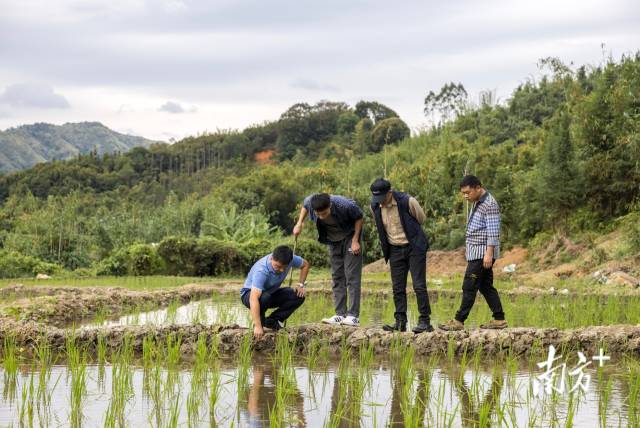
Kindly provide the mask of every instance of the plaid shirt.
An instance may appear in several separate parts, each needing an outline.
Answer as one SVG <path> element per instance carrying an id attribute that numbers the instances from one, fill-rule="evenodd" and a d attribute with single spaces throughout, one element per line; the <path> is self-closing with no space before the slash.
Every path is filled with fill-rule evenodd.
<path id="1" fill-rule="evenodd" d="M 498 259 L 500 252 L 499 244 L 500 230 L 500 213 L 498 204 L 491 194 L 487 191 L 473 206 L 467 225 L 466 232 L 466 259 L 470 261 L 484 258 L 488 246 L 494 246 L 494 258 Z"/>

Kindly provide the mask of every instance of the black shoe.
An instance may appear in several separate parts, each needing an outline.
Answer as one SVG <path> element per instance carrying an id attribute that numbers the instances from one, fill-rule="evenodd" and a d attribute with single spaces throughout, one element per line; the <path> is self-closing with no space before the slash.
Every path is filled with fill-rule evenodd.
<path id="1" fill-rule="evenodd" d="M 419 322 L 412 330 L 413 332 L 417 334 L 425 332 L 432 332 L 435 330 L 429 322 Z"/>
<path id="2" fill-rule="evenodd" d="M 391 332 L 395 331 L 404 332 L 406 331 L 406 321 L 404 321 L 396 320 L 395 324 L 387 324 L 383 325 L 382 329 L 385 331 Z"/>
<path id="3" fill-rule="evenodd" d="M 277 331 L 283 328 L 284 328 L 284 323 L 281 322 L 272 318 L 266 318 L 264 323 L 264 327 Z"/>

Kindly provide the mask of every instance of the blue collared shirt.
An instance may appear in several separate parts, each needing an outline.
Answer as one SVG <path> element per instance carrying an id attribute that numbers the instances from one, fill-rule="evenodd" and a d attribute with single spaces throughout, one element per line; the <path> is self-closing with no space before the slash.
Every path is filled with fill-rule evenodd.
<path id="1" fill-rule="evenodd" d="M 494 258 L 499 258 L 500 250 L 499 246 L 500 230 L 500 212 L 498 203 L 488 191 L 473 205 L 473 207 L 467 224 L 466 233 L 466 257 L 467 261 L 483 259 L 486 252 L 487 246 L 494 246 Z"/>
<path id="2" fill-rule="evenodd" d="M 252 267 L 246 279 L 243 287 L 240 292 L 241 297 L 253 287 L 262 291 L 273 291 L 281 286 L 291 268 L 298 268 L 302 267 L 304 261 L 302 257 L 294 255 L 292 260 L 283 273 L 277 273 L 273 268 L 271 261 L 272 255 L 270 254 L 258 260 Z"/>

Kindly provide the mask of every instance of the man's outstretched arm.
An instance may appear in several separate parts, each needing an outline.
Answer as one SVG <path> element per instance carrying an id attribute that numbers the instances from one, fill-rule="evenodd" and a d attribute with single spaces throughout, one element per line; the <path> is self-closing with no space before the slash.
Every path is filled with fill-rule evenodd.
<path id="1" fill-rule="evenodd" d="M 305 259 L 303 259 L 299 279 L 299 283 L 304 284 L 308 275 L 311 266 L 309 262 Z M 305 293 L 305 291 L 304 287 L 296 286 L 295 285 L 294 289 L 298 297 L 304 297 Z"/>
<path id="2" fill-rule="evenodd" d="M 254 338 L 259 339 L 264 335 L 264 330 L 261 321 L 260 313 L 261 311 L 259 299 L 262 293 L 260 289 L 252 287 L 250 290 L 250 312 L 251 316 L 254 326 Z"/>

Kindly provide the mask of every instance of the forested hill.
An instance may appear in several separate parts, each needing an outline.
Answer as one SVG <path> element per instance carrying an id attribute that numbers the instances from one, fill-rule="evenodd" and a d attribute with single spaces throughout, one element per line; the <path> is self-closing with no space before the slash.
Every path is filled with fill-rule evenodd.
<path id="1" fill-rule="evenodd" d="M 385 144 L 395 144 L 411 135 L 409 128 L 392 109 L 376 102 L 359 102 L 353 108 L 342 102 L 321 101 L 313 105 L 302 103 L 294 105 L 282 114 L 279 120 L 250 127 L 242 131 L 224 131 L 188 138 L 173 144 L 158 144 L 148 148 L 137 148 L 126 153 L 100 155 L 93 152 L 66 162 L 56 162 L 38 165 L 33 169 L 12 174 L 0 179 L 0 202 L 15 188 L 26 189 L 38 197 L 45 197 L 50 194 L 66 194 L 75 190 L 90 190 L 98 192 L 113 190 L 120 186 L 130 187 L 136 184 L 181 179 L 203 170 L 222 169 L 237 171 L 257 163 L 271 163 L 293 159 L 311 161 L 334 158 L 348 152 L 361 157 L 369 153 L 379 152 Z"/>
<path id="2" fill-rule="evenodd" d="M 209 274 L 241 271 L 276 242 L 287 242 L 298 205 L 306 194 L 323 191 L 347 195 L 366 207 L 370 197 L 368 187 L 372 180 L 385 174 L 397 189 L 414 194 L 427 211 L 426 229 L 435 248 L 455 248 L 464 243 L 465 210 L 457 185 L 464 172 L 477 173 L 502 206 L 502 245 L 543 245 L 559 233 L 592 242 L 594 235 L 623 224 L 630 243 L 619 252 L 640 252 L 640 64 L 640 56 L 634 55 L 596 65 L 571 68 L 552 58 L 540 61 L 546 76 L 517 86 L 509 99 L 498 104 L 490 92 L 474 102 L 460 83 L 450 83 L 425 95 L 424 112 L 435 124 L 415 136 L 391 108 L 375 102 L 361 102 L 353 106 L 337 102 L 293 105 L 278 120 L 240 130 L 191 137 L 171 145 L 160 144 L 115 155 L 85 155 L 66 162 L 56 161 L 0 177 L 0 265 L 4 254 L 12 257 L 4 266 L 20 266 L 19 257 L 32 257 L 31 264 L 44 260 L 69 269 L 84 268 L 103 273 L 154 273 Z M 313 228 L 307 226 L 301 249 L 316 264 L 326 263 L 325 251 L 313 243 Z M 364 235 L 367 260 L 374 260 L 380 255 L 371 218 L 366 218 Z"/>
<path id="3" fill-rule="evenodd" d="M 145 138 L 118 133 L 97 122 L 83 122 L 81 123 L 67 123 L 60 126 L 44 123 L 39 123 L 12 128 L 0 132 L 0 171 L 12 171 L 29 168 L 38 163 L 54 160 L 70 159 L 80 154 L 86 154 L 92 152 L 101 155 L 106 153 L 125 152 L 135 147 L 148 147 L 154 142 Z"/>

